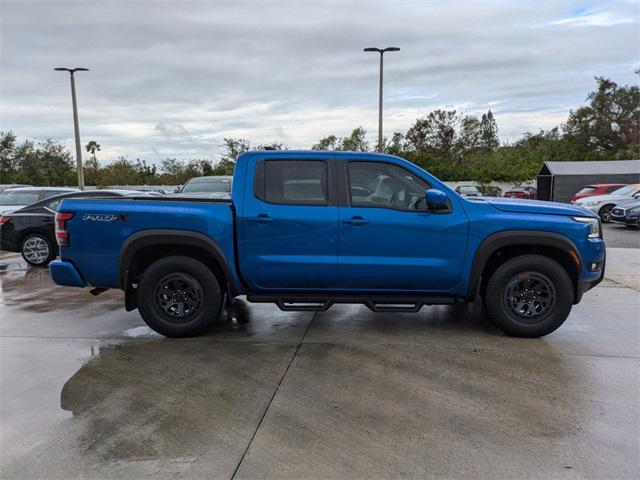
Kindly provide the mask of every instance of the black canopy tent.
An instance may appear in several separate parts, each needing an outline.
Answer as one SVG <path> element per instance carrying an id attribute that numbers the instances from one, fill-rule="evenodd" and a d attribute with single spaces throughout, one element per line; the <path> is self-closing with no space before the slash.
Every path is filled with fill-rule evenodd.
<path id="1" fill-rule="evenodd" d="M 556 162 L 545 162 L 537 177 L 538 199 L 564 202 L 569 202 L 572 196 L 586 185 L 591 184 L 624 183 L 640 183 L 640 160 L 612 160 L 610 161 L 578 161 Z"/>

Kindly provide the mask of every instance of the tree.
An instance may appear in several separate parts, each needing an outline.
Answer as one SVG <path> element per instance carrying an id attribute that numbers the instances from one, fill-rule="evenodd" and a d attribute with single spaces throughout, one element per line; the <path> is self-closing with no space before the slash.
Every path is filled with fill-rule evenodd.
<path id="1" fill-rule="evenodd" d="M 493 114 L 490 109 L 486 114 L 483 114 L 480 124 L 480 137 L 481 147 L 489 151 L 492 151 L 499 147 L 498 128 L 497 123 L 494 118 Z"/>
<path id="2" fill-rule="evenodd" d="M 366 130 L 360 126 L 353 130 L 349 136 L 341 139 L 339 150 L 348 151 L 355 151 L 366 152 L 370 150 L 369 144 L 366 138 Z"/>
<path id="3" fill-rule="evenodd" d="M 431 112 L 424 118 L 416 120 L 415 124 L 407 131 L 406 137 L 410 147 L 418 152 L 422 152 L 428 149 L 432 150 L 436 155 L 448 159 L 453 159 L 457 156 L 455 155 L 456 139 L 456 131 L 461 121 L 460 116 L 455 110 L 448 111 L 442 110 L 436 110 Z"/>
<path id="4" fill-rule="evenodd" d="M 312 150 L 323 150 L 346 151 L 361 151 L 365 152 L 370 150 L 369 142 L 366 139 L 366 130 L 362 127 L 356 127 L 348 137 L 339 138 L 334 135 L 330 135 L 322 139 L 316 144 L 312 146 Z"/>
<path id="5" fill-rule="evenodd" d="M 134 163 L 128 160 L 126 156 L 120 156 L 103 169 L 104 180 L 104 184 L 112 186 L 127 185 L 135 185 L 139 183 L 138 176 L 138 172 Z"/>
<path id="6" fill-rule="evenodd" d="M 5 183 L 13 183 L 17 171 L 15 161 L 15 150 L 17 137 L 13 132 L 9 131 L 8 132 L 0 131 L 0 184 Z"/>
<path id="7" fill-rule="evenodd" d="M 334 135 L 330 135 L 323 138 L 316 144 L 312 145 L 312 150 L 338 150 L 339 146 L 339 139 Z"/>
<path id="8" fill-rule="evenodd" d="M 391 140 L 383 139 L 383 146 L 384 144 L 383 152 L 393 155 L 401 155 L 405 149 L 405 139 L 404 135 L 400 132 L 396 130 L 392 136 Z"/>
<path id="9" fill-rule="evenodd" d="M 457 136 L 457 147 L 463 154 L 478 151 L 476 150 L 481 149 L 483 144 L 482 139 L 483 134 L 482 127 L 482 121 L 475 116 L 471 115 L 467 115 L 461 119 L 460 123 L 459 132 Z"/>
<path id="10" fill-rule="evenodd" d="M 582 144 L 589 150 L 612 153 L 631 145 L 640 144 L 640 88 L 636 85 L 621 87 L 609 79 L 602 77 L 595 77 L 598 85 L 596 90 L 588 95 L 589 104 L 570 112 L 568 120 L 565 126 L 565 133 L 578 144 Z"/>
<path id="11" fill-rule="evenodd" d="M 96 152 L 101 150 L 101 146 L 97 142 L 92 140 L 86 144 L 85 148 L 87 152 L 91 153 L 94 159 L 96 158 Z"/>
<path id="12" fill-rule="evenodd" d="M 36 155 L 41 167 L 45 185 L 51 186 L 72 184 L 77 181 L 73 174 L 74 170 L 74 165 L 72 157 L 70 153 L 62 143 L 55 141 L 50 138 L 39 143 Z"/>
<path id="13" fill-rule="evenodd" d="M 146 185 L 153 184 L 157 176 L 157 167 L 154 165 L 150 165 L 144 160 L 136 159 L 134 167 L 137 182 Z"/>

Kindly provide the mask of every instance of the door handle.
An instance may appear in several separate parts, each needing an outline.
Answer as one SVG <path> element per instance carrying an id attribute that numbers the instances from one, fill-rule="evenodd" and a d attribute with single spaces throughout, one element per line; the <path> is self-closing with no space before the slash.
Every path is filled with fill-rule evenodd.
<path id="1" fill-rule="evenodd" d="M 266 214 L 259 214 L 258 216 L 254 217 L 250 217 L 249 216 L 248 221 L 255 223 L 270 223 L 275 221 L 275 219 Z"/>
<path id="2" fill-rule="evenodd" d="M 351 218 L 343 220 L 343 223 L 353 225 L 362 225 L 367 224 L 370 222 L 369 221 L 359 216 L 355 216 Z"/>

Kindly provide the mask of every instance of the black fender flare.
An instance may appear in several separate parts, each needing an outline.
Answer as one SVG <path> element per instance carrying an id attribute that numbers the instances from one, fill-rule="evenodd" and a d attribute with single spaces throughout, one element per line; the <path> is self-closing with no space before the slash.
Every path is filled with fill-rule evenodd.
<path id="1" fill-rule="evenodd" d="M 481 243 L 476 251 L 470 273 L 466 296 L 466 301 L 473 301 L 480 285 L 482 274 L 487 262 L 493 253 L 502 248 L 514 245 L 541 246 L 552 247 L 567 253 L 575 261 L 579 273 L 581 268 L 581 261 L 579 253 L 573 241 L 567 237 L 553 232 L 518 230 L 511 230 L 496 233 L 489 236 Z"/>
<path id="2" fill-rule="evenodd" d="M 181 246 L 202 249 L 210 255 L 220 267 L 225 278 L 229 299 L 236 296 L 233 276 L 227 260 L 223 252 L 215 241 L 202 233 L 185 230 L 161 229 L 153 229 L 138 232 L 128 237 L 121 247 L 119 257 L 119 287 L 127 293 L 129 289 L 130 265 L 135 256 L 141 249 L 154 246 Z"/>

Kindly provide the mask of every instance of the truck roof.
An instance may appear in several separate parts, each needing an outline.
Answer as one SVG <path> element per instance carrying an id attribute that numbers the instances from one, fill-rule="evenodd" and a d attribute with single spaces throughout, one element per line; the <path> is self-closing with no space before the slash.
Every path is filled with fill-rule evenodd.
<path id="1" fill-rule="evenodd" d="M 339 151 L 331 150 L 257 150 L 243 153 L 238 158 L 238 160 L 246 156 L 247 157 L 255 155 L 266 156 L 285 156 L 298 155 L 329 156 L 334 156 L 338 159 L 344 158 L 342 159 L 359 157 L 363 160 L 372 159 L 371 157 L 379 158 L 384 157 L 391 159 L 396 159 L 400 158 L 389 154 L 374 152 Z"/>

